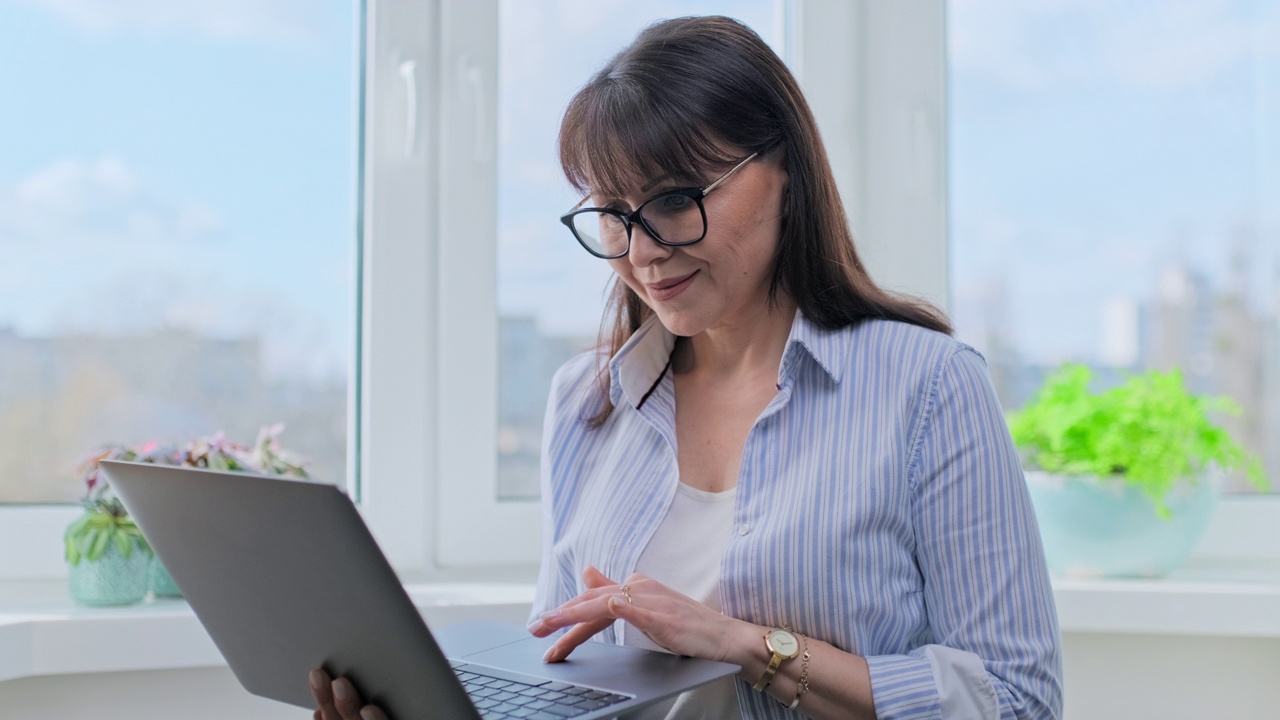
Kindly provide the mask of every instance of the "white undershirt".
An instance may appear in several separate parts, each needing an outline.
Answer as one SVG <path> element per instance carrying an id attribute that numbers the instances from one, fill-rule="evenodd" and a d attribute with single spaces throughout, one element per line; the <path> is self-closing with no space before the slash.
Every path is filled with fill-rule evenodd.
<path id="1" fill-rule="evenodd" d="M 636 570 L 718 611 L 721 607 L 719 582 L 721 561 L 732 533 L 736 488 L 716 493 L 704 491 L 679 483 L 670 508 L 637 561 Z M 733 675 L 624 716 L 629 720 L 721 720 L 740 717 Z M 653 650 L 664 650 L 635 628 L 624 625 L 622 630 L 623 644 Z"/>

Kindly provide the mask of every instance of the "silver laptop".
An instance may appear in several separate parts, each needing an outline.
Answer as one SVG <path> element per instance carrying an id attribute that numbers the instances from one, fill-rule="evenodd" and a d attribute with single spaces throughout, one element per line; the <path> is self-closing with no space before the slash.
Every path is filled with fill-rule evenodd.
<path id="1" fill-rule="evenodd" d="M 583 720 L 611 717 L 740 671 L 733 665 L 592 642 L 585 643 L 564 663 L 546 664 L 540 659 L 553 640 L 533 638 L 523 627 L 475 621 L 443 628 L 432 635 L 350 500 L 338 487 L 314 482 L 159 465 L 103 461 L 100 467 L 245 689 L 251 693 L 306 708 L 314 707 L 306 676 L 316 666 L 351 679 L 366 701 L 380 705 L 393 720 L 429 718 L 579 718 Z"/>

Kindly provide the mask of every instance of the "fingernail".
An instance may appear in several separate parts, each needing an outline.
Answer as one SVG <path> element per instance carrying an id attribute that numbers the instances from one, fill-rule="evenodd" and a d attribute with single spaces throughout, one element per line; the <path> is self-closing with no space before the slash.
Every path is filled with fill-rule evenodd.
<path id="1" fill-rule="evenodd" d="M 540 620 L 544 622 L 553 622 L 557 621 L 560 617 L 560 613 L 557 611 L 549 611 L 544 613 L 540 616 Z"/>
<path id="2" fill-rule="evenodd" d="M 351 690 L 347 683 L 340 680 L 333 681 L 333 689 L 335 697 L 340 701 L 347 701 L 351 699 Z"/>
<path id="3" fill-rule="evenodd" d="M 309 682 L 312 688 L 316 690 L 321 690 L 324 685 L 324 677 L 320 670 L 314 668 L 309 674 Z"/>
<path id="4" fill-rule="evenodd" d="M 556 651 L 556 647 L 554 645 L 546 651 L 543 657 L 543 662 L 551 662 L 554 655 Z"/>
<path id="5" fill-rule="evenodd" d="M 371 708 L 365 707 L 367 708 L 362 709 L 360 713 L 362 720 L 378 720 L 377 713 Z"/>

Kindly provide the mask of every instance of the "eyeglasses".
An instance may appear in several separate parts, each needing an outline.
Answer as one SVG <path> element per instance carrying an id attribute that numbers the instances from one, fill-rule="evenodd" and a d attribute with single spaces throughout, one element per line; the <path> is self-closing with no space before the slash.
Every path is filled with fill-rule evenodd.
<path id="1" fill-rule="evenodd" d="M 594 256 L 605 259 L 614 259 L 626 256 L 630 249 L 633 225 L 638 222 L 655 241 L 662 245 L 674 247 L 691 245 L 700 241 L 706 236 L 707 218 L 702 199 L 725 182 L 759 153 L 753 153 L 705 187 L 669 190 L 647 199 L 631 212 L 610 208 L 581 208 L 590 198 L 585 198 L 560 218 L 583 247 Z"/>

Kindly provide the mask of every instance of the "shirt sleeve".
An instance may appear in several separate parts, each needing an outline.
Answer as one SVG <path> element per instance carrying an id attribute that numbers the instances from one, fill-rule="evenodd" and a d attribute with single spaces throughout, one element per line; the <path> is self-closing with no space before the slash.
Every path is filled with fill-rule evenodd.
<path id="1" fill-rule="evenodd" d="M 572 359 L 559 369 L 553 378 L 544 417 L 541 453 L 540 482 L 542 518 L 542 549 L 539 574 L 529 620 L 530 624 L 542 614 L 568 601 L 577 594 L 577 579 L 574 569 L 556 558 L 555 548 L 563 533 L 567 512 L 574 489 L 563 482 L 557 482 L 562 458 L 574 441 L 574 437 L 584 431 L 580 419 L 582 411 L 581 403 L 585 384 L 591 382 L 595 359 L 593 354 L 583 354 Z"/>
<path id="2" fill-rule="evenodd" d="M 875 709 L 880 720 L 926 720 L 965 718 L 1038 719 L 1062 717 L 1061 653 L 1055 609 L 1039 533 L 1019 460 L 981 355 L 963 346 L 944 359 L 934 375 L 913 443 L 908 469 L 914 500 L 912 512 L 916 542 L 915 554 L 924 580 L 924 597 L 934 642 L 905 654 L 868 657 Z"/>

